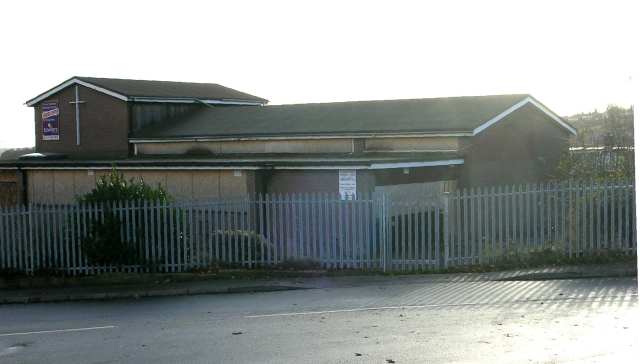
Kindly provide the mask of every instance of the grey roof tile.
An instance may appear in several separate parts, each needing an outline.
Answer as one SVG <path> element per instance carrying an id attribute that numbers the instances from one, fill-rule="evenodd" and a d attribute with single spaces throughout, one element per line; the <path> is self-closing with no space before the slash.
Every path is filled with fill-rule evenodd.
<path id="1" fill-rule="evenodd" d="M 96 85 L 129 97 L 183 98 L 190 98 L 220 100 L 240 100 L 262 102 L 268 102 L 265 99 L 242 92 L 218 84 L 208 83 L 176 82 L 172 81 L 141 80 L 106 78 L 84 77 L 74 77 L 80 80 Z"/>
<path id="2" fill-rule="evenodd" d="M 260 106 L 230 106 L 207 108 L 155 125 L 139 130 L 132 135 L 136 138 L 228 137 L 304 135 L 337 135 L 342 134 L 419 132 L 428 133 L 469 132 L 528 96 L 524 94 L 509 95 L 477 96 L 442 98 L 366 101 Z"/>

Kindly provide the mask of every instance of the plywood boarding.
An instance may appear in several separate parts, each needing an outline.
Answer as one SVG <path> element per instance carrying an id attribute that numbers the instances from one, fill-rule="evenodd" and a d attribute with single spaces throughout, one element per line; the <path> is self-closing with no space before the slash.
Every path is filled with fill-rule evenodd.
<path id="1" fill-rule="evenodd" d="M 259 141 L 230 141 L 208 142 L 176 142 L 154 143 L 141 143 L 137 144 L 138 155 L 179 155 L 191 152 L 208 151 L 215 154 L 228 153 L 346 153 L 351 152 L 353 147 L 351 139 L 326 139 L 322 140 L 281 140 Z"/>
<path id="2" fill-rule="evenodd" d="M 192 195 L 197 197 L 200 199 L 208 199 L 221 198 L 220 188 L 221 184 L 221 176 L 224 172 L 219 171 L 212 173 L 204 171 L 195 171 L 193 174 L 193 186 Z M 236 183 L 240 185 L 244 185 L 241 181 L 237 181 L 241 178 L 237 178 L 234 180 L 230 180 L 229 183 Z"/>
<path id="3" fill-rule="evenodd" d="M 241 171 L 141 171 L 128 171 L 123 172 L 126 179 L 142 177 L 149 184 L 155 186 L 161 185 L 176 201 L 223 198 L 242 196 L 250 192 L 248 186 L 248 178 L 252 178 L 251 172 Z M 95 171 L 87 170 L 57 170 L 53 171 L 39 170 L 28 171 L 28 201 L 35 203 L 65 203 L 74 202 L 76 196 L 90 192 L 95 186 L 97 179 L 110 172 L 102 170 Z"/>
<path id="4" fill-rule="evenodd" d="M 53 171 L 33 171 L 28 173 L 28 192 L 29 200 L 33 195 L 34 199 L 32 202 L 43 203 L 52 203 L 56 202 L 54 198 L 55 196 L 54 188 L 55 184 L 54 180 L 55 176 Z"/>
<path id="5" fill-rule="evenodd" d="M 365 140 L 365 150 L 370 151 L 433 151 L 454 150 L 458 150 L 458 137 L 426 137 L 420 138 L 416 137 L 414 138 L 369 138 Z"/>
<path id="6" fill-rule="evenodd" d="M 1 171 L 0 169 L 0 182 L 16 182 L 17 180 L 17 175 L 15 171 Z"/>

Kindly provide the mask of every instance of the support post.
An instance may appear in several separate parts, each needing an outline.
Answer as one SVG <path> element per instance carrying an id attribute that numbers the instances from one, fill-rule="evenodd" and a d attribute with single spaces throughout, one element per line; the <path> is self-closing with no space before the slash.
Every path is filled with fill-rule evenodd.
<path id="1" fill-rule="evenodd" d="M 450 193 L 449 191 L 444 192 L 443 201 L 443 240 L 444 244 L 443 255 L 443 261 L 441 267 L 448 268 L 449 259 L 450 251 L 450 228 L 449 224 L 450 222 L 449 215 Z"/>
<path id="2" fill-rule="evenodd" d="M 389 269 L 389 252 L 388 245 L 389 241 L 388 236 L 388 226 L 389 222 L 388 217 L 388 211 L 387 200 L 385 194 L 381 192 L 377 192 L 375 199 L 377 207 L 378 219 L 380 224 L 379 233 L 379 244 L 381 256 L 380 258 L 383 271 L 386 273 Z"/>

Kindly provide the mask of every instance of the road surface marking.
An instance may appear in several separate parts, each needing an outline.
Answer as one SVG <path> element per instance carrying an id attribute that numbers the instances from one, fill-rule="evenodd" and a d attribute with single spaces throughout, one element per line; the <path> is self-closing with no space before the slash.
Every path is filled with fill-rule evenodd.
<path id="1" fill-rule="evenodd" d="M 83 328 L 64 329 L 52 330 L 36 331 L 26 332 L 10 333 L 0 334 L 0 337 L 14 336 L 18 336 L 36 334 L 60 333 L 72 332 L 87 331 L 93 330 L 112 329 L 116 328 L 118 326 L 108 326 L 91 327 Z"/>
<path id="2" fill-rule="evenodd" d="M 245 318 L 260 318 L 267 317 L 290 316 L 312 315 L 323 314 L 337 313 L 356 312 L 366 311 L 387 310 L 400 309 L 423 308 L 443 307 L 450 306 L 459 306 L 478 305 L 475 303 L 465 303 L 461 304 L 442 304 L 420 305 L 387 306 L 346 309 L 331 310 L 319 311 L 306 311 L 302 312 L 282 313 L 271 314 L 253 315 L 245 316 Z"/>
<path id="3" fill-rule="evenodd" d="M 390 310 L 405 309 L 428 308 L 453 307 L 466 306 L 493 305 L 536 302 L 543 301 L 551 302 L 556 301 L 580 300 L 584 301 L 601 299 L 606 298 L 612 298 L 621 297 L 628 298 L 637 297 L 637 294 L 631 294 L 629 295 L 619 295 L 595 297 L 587 297 L 583 298 L 577 297 L 555 298 L 547 298 L 529 299 L 500 302 L 488 302 L 466 303 L 435 304 L 417 305 L 382 306 L 378 307 L 367 307 L 347 309 L 343 309 L 319 311 L 308 311 L 270 314 L 252 315 L 243 316 L 246 318 L 265 318 L 272 317 L 295 316 L 326 314 L 337 313 L 360 312 L 369 311 Z"/>

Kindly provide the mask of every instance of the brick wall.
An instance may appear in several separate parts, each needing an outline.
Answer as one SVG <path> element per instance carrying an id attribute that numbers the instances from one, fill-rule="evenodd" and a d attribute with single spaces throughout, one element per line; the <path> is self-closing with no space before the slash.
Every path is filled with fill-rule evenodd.
<path id="1" fill-rule="evenodd" d="M 463 142 L 464 164 L 461 168 L 460 179 L 460 186 L 465 187 L 498 184 L 513 184 L 543 181 L 549 179 L 557 165 L 562 153 L 568 149 L 569 132 L 538 109 L 531 105 L 527 105 L 476 136 Z"/>
<path id="2" fill-rule="evenodd" d="M 56 141 L 50 140 L 42 140 L 42 131 L 41 104 L 34 106 L 35 116 L 36 152 L 64 153 L 73 158 L 109 157 L 127 157 L 129 149 L 128 140 L 129 124 L 128 107 L 126 102 L 112 97 L 83 86 L 79 86 L 79 99 L 86 102 L 80 105 L 80 145 L 76 145 L 76 120 L 75 105 L 69 103 L 75 100 L 75 84 L 52 96 L 43 102 L 57 101 L 60 110 L 59 119 L 59 127 L 60 139 Z"/>

